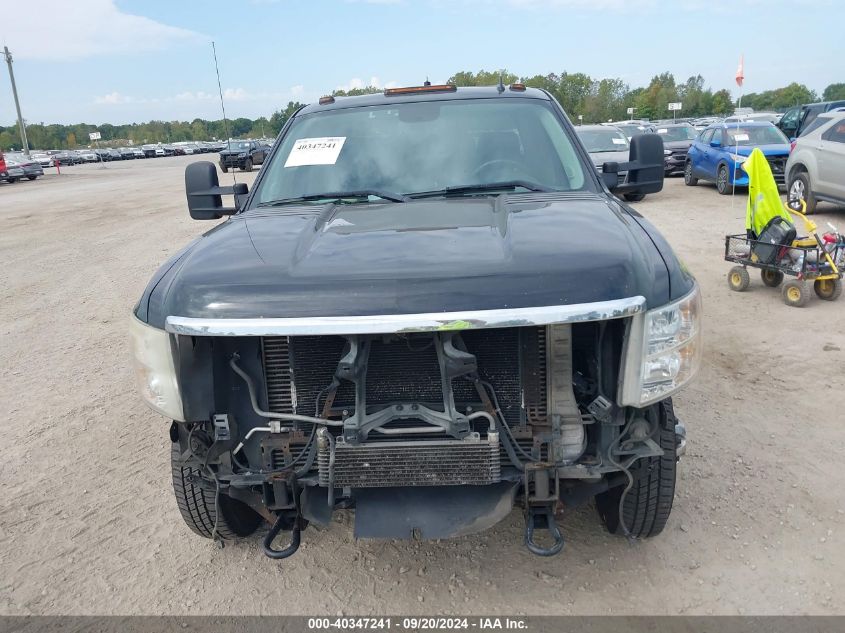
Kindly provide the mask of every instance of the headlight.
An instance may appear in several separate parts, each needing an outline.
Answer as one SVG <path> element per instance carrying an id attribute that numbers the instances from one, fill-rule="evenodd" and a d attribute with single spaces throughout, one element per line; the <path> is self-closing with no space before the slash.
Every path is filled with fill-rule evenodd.
<path id="1" fill-rule="evenodd" d="M 239 157 L 243 157 L 242 158 L 247 156 L 247 153 L 243 152 L 242 152 L 238 154 Z"/>
<path id="2" fill-rule="evenodd" d="M 739 155 L 731 154 L 729 156 L 732 162 L 739 164 L 743 164 L 747 159 L 749 157 Z"/>
<path id="3" fill-rule="evenodd" d="M 648 311 L 643 317 L 634 319 L 629 338 L 620 401 L 625 405 L 642 407 L 667 397 L 689 382 L 699 369 L 702 355 L 701 316 L 701 300 L 697 284 L 690 293 L 677 302 Z"/>
<path id="4" fill-rule="evenodd" d="M 132 314 L 130 328 L 132 347 L 137 385 L 143 398 L 151 408 L 170 419 L 184 421 L 182 401 L 175 368 L 170 336 L 167 332 L 147 325 Z"/>
<path id="5" fill-rule="evenodd" d="M 664 149 L 664 155 L 667 156 L 671 155 L 672 154 L 672 150 L 668 149 Z"/>

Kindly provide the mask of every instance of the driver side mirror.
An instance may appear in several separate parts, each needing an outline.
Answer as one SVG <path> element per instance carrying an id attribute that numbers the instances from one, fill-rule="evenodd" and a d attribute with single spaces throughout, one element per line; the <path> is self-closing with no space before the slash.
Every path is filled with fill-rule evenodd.
<path id="1" fill-rule="evenodd" d="M 709 145 L 714 148 L 720 148 L 721 146 L 721 141 L 717 139 L 715 139 L 710 141 Z"/>
<path id="2" fill-rule="evenodd" d="M 198 161 L 187 166 L 185 172 L 185 186 L 189 212 L 193 219 L 202 220 L 209 220 L 220 219 L 224 215 L 232 215 L 238 211 L 238 204 L 248 192 L 247 183 L 237 183 L 232 186 L 220 187 L 219 184 L 216 166 L 208 161 Z M 224 207 L 222 201 L 222 195 L 235 195 L 236 207 Z"/>
<path id="3" fill-rule="evenodd" d="M 629 162 L 623 163 L 607 162 L 602 165 L 602 178 L 606 186 L 613 192 L 636 194 L 646 194 L 659 192 L 663 189 L 664 173 L 664 147 L 662 138 L 657 134 L 643 134 L 632 137 L 630 144 Z M 624 183 L 618 184 L 618 173 L 628 171 Z"/>

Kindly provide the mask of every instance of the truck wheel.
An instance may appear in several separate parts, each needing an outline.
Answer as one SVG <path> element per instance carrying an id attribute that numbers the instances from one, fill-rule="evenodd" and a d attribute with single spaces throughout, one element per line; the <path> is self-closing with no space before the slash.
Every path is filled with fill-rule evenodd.
<path id="1" fill-rule="evenodd" d="M 843 287 L 842 279 L 825 279 L 823 280 L 816 280 L 814 283 L 814 290 L 817 296 L 821 299 L 829 301 L 833 301 L 839 298 L 842 293 Z"/>
<path id="2" fill-rule="evenodd" d="M 199 486 L 197 480 L 201 478 L 200 469 L 184 466 L 179 463 L 180 453 L 179 442 L 174 442 L 171 448 L 171 463 L 173 487 L 177 503 L 181 516 L 191 530 L 202 537 L 211 538 L 217 516 L 214 490 L 208 490 Z M 246 505 L 224 494 L 220 494 L 219 501 L 220 516 L 217 522 L 217 534 L 227 541 L 251 535 L 259 527 L 262 517 Z"/>
<path id="3" fill-rule="evenodd" d="M 242 169 L 242 171 L 249 172 L 253 171 L 253 163 L 251 159 L 247 159 L 243 164 Z"/>
<path id="4" fill-rule="evenodd" d="M 750 286 L 750 277 L 746 268 L 742 266 L 733 266 L 728 273 L 728 282 L 730 289 L 740 293 L 744 291 Z"/>
<path id="5" fill-rule="evenodd" d="M 806 172 L 802 171 L 797 173 L 788 188 L 788 197 L 789 201 L 798 200 L 803 200 L 806 206 L 805 213 L 807 215 L 814 213 L 816 208 L 816 200 L 811 190 L 809 176 Z"/>
<path id="6" fill-rule="evenodd" d="M 635 482 L 623 501 L 623 518 L 630 535 L 637 538 L 656 536 L 664 529 L 672 508 L 675 489 L 677 459 L 676 452 L 677 440 L 675 430 L 676 421 L 670 397 L 653 406 L 647 415 L 657 417 L 659 431 L 656 440 L 664 451 L 662 456 L 637 459 L 630 470 Z M 596 496 L 596 506 L 602 521 L 611 534 L 624 535 L 619 512 L 620 499 L 625 488 L 624 484 Z"/>
<path id="7" fill-rule="evenodd" d="M 803 281 L 791 280 L 784 284 L 782 288 L 782 297 L 784 302 L 791 307 L 804 307 L 807 303 L 809 299 L 809 293 L 805 283 Z"/>
<path id="8" fill-rule="evenodd" d="M 729 171 L 726 165 L 721 165 L 718 170 L 717 177 L 717 192 L 722 195 L 727 195 L 731 193 Z"/>
<path id="9" fill-rule="evenodd" d="M 38 177 L 35 175 L 30 175 L 26 177 L 28 178 L 27 179 L 31 181 L 35 180 Z"/>
<path id="10" fill-rule="evenodd" d="M 778 287 L 782 282 L 784 278 L 784 274 L 779 271 L 767 269 L 761 269 L 761 278 L 764 284 L 769 287 Z"/>
<path id="11" fill-rule="evenodd" d="M 690 186 L 696 186 L 698 183 L 698 178 L 694 177 L 692 171 L 692 165 L 690 161 L 687 161 L 685 165 L 684 174 L 684 181 L 685 185 Z"/>
<path id="12" fill-rule="evenodd" d="M 228 168 L 226 165 L 222 165 L 221 163 L 221 169 L 223 173 L 228 173 Z"/>
<path id="13" fill-rule="evenodd" d="M 637 202 L 641 201 L 645 198 L 645 194 L 623 194 L 626 201 L 631 202 Z"/>

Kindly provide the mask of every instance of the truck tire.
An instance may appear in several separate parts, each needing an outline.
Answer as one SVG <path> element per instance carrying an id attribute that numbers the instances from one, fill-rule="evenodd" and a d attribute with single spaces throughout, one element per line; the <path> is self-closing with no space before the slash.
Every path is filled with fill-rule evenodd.
<path id="1" fill-rule="evenodd" d="M 625 200 L 629 202 L 637 202 L 641 201 L 645 198 L 645 194 L 639 194 L 629 193 L 627 194 L 623 194 Z"/>
<path id="2" fill-rule="evenodd" d="M 216 516 L 215 491 L 202 488 L 193 481 L 200 478 L 200 469 L 184 466 L 179 463 L 180 455 L 179 442 L 173 442 L 171 448 L 171 462 L 173 489 L 181 516 L 191 530 L 204 538 L 212 538 Z M 219 503 L 221 514 L 217 523 L 217 535 L 226 541 L 248 536 L 255 532 L 263 518 L 246 505 L 224 494 L 220 494 Z"/>
<path id="3" fill-rule="evenodd" d="M 242 171 L 249 172 L 253 171 L 253 163 L 251 159 L 247 159 L 243 164 L 242 169 Z"/>
<path id="4" fill-rule="evenodd" d="M 652 406 L 650 415 L 657 415 L 658 433 L 655 439 L 664 451 L 664 456 L 638 459 L 630 469 L 635 482 L 625 497 L 623 508 L 624 521 L 632 537 L 649 537 L 659 535 L 667 523 L 673 504 L 675 488 L 677 460 L 676 453 L 677 440 L 675 430 L 676 421 L 670 397 Z M 596 506 L 602 521 L 611 534 L 624 535 L 619 514 L 619 501 L 626 486 L 622 485 L 596 496 Z"/>
<path id="5" fill-rule="evenodd" d="M 228 173 L 228 166 L 221 164 L 221 169 L 223 173 Z"/>

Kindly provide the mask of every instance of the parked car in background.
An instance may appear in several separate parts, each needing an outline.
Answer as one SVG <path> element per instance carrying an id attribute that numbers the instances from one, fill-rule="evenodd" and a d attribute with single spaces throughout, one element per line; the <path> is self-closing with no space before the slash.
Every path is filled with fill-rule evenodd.
<path id="1" fill-rule="evenodd" d="M 135 147 L 130 148 L 130 149 L 135 158 L 146 158 L 144 151 L 141 148 Z"/>
<path id="2" fill-rule="evenodd" d="M 798 138 L 809 125 L 814 121 L 816 117 L 822 114 L 841 107 L 845 107 L 845 100 L 836 100 L 838 101 L 818 102 L 794 107 L 787 110 L 778 121 L 777 125 L 785 135 L 791 139 Z"/>
<path id="3" fill-rule="evenodd" d="M 6 153 L 5 158 L 7 169 L 14 167 L 20 168 L 23 172 L 21 178 L 26 178 L 30 180 L 34 180 L 38 177 L 44 175 L 43 169 L 40 162 L 30 157 L 26 157 L 23 153 Z"/>
<path id="4" fill-rule="evenodd" d="M 133 148 L 127 147 L 123 147 L 118 150 L 121 155 L 123 160 L 131 160 L 136 158 L 135 151 L 134 153 Z"/>
<path id="5" fill-rule="evenodd" d="M 657 126 L 656 133 L 662 138 L 664 145 L 664 170 L 666 176 L 676 173 L 683 173 L 688 150 L 697 135 L 696 130 L 688 123 L 677 124 L 669 123 Z"/>
<path id="6" fill-rule="evenodd" d="M 72 150 L 64 150 L 53 154 L 53 158 L 54 162 L 62 166 L 73 165 L 82 162 L 80 158 L 76 152 Z"/>
<path id="7" fill-rule="evenodd" d="M 617 127 L 606 125 L 584 125 L 575 127 L 576 133 L 587 151 L 593 164 L 599 173 L 603 173 L 603 164 L 609 162 L 624 163 L 629 161 L 630 145 L 625 134 Z M 627 201 L 638 201 L 644 198 L 644 194 L 622 194 Z M 618 172 L 618 181 L 621 185 L 627 179 L 627 171 L 623 170 Z"/>
<path id="8" fill-rule="evenodd" d="M 32 159 L 38 161 L 40 165 L 44 168 L 54 167 L 54 160 L 53 156 L 45 152 L 36 152 L 31 154 Z"/>
<path id="9" fill-rule="evenodd" d="M 777 124 L 782 115 L 777 113 L 769 112 L 753 112 L 731 116 L 724 119 L 724 123 L 753 122 L 767 122 Z"/>
<path id="10" fill-rule="evenodd" d="M 100 158 L 96 151 L 91 149 L 82 149 L 77 152 L 80 162 L 91 163 L 99 162 Z"/>
<path id="11" fill-rule="evenodd" d="M 15 182 L 24 176 L 23 170 L 17 166 L 8 164 L 6 161 L 6 156 L 0 151 L 0 181 L 12 183 Z"/>
<path id="12" fill-rule="evenodd" d="M 115 148 L 108 148 L 107 151 L 109 156 L 109 160 L 113 161 L 118 160 L 122 160 L 123 156 L 119 150 Z"/>
<path id="13" fill-rule="evenodd" d="M 806 213 L 814 213 L 818 201 L 826 201 L 845 205 L 845 110 L 818 115 L 794 143 L 786 168 L 788 193 L 790 200 L 799 199 L 806 203 Z"/>
<path id="14" fill-rule="evenodd" d="M 252 171 L 254 165 L 262 165 L 268 152 L 263 146 L 256 141 L 244 140 L 232 140 L 228 142 L 226 149 L 220 152 L 219 164 L 222 171 L 227 172 L 229 168 L 233 168 L 237 167 L 243 171 Z"/>
<path id="15" fill-rule="evenodd" d="M 785 184 L 785 168 L 790 149 L 788 140 L 778 128 L 768 122 L 746 122 L 733 124 L 720 123 L 709 127 L 702 132 L 689 148 L 684 170 L 685 182 L 688 186 L 695 186 L 699 179 L 715 182 L 719 193 L 723 195 L 730 194 L 733 186 L 748 186 L 748 175 L 740 168 L 755 147 L 759 148 L 767 158 L 776 182 Z"/>
<path id="16" fill-rule="evenodd" d="M 624 121 L 626 122 L 611 123 L 603 124 L 606 125 L 615 127 L 623 132 L 629 141 L 635 136 L 654 132 L 654 127 L 650 123 L 644 122 L 638 122 Z"/>
<path id="17" fill-rule="evenodd" d="M 703 130 L 710 125 L 720 122 L 722 119 L 719 117 L 702 117 L 693 120 L 692 123 L 693 127 L 698 131 Z"/>
<path id="18" fill-rule="evenodd" d="M 156 144 L 144 144 L 141 148 L 144 153 L 145 157 L 150 158 L 156 156 Z"/>

